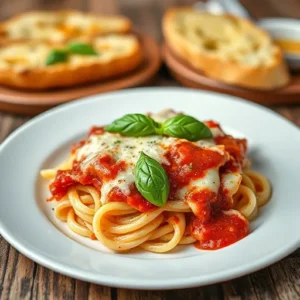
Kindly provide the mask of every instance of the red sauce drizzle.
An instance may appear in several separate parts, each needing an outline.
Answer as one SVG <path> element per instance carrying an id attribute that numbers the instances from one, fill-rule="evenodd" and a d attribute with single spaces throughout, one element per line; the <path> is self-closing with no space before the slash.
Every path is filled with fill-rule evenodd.
<path id="1" fill-rule="evenodd" d="M 50 190 L 54 199 L 59 200 L 65 195 L 70 187 L 79 183 L 83 185 L 89 185 L 93 186 L 99 191 L 103 183 L 101 182 L 113 180 L 117 176 L 118 172 L 126 169 L 126 165 L 125 161 L 120 161 L 116 162 L 110 155 L 97 156 L 85 169 L 78 162 L 73 166 L 72 170 L 59 170 L 53 183 L 50 184 Z"/>
<path id="2" fill-rule="evenodd" d="M 249 232 L 249 226 L 248 221 L 244 218 L 237 214 L 225 214 L 224 212 L 220 212 L 217 217 L 213 218 L 210 222 L 206 223 L 201 222 L 198 218 L 194 217 L 194 219 L 191 223 L 190 227 L 194 237 L 198 240 L 195 245 L 197 248 L 209 250 L 214 250 L 222 248 L 230 245 L 245 237 Z"/>
<path id="3" fill-rule="evenodd" d="M 103 135 L 104 133 L 104 127 L 102 126 L 93 126 L 92 128 L 91 126 L 90 132 L 89 130 L 88 137 L 90 137 L 92 135 Z"/>
<path id="4" fill-rule="evenodd" d="M 72 145 L 71 152 L 73 155 L 76 151 L 76 150 L 80 148 L 85 145 L 86 141 L 87 140 L 82 140 L 77 143 L 75 143 Z"/>
<path id="5" fill-rule="evenodd" d="M 163 165 L 168 175 L 170 183 L 170 194 L 169 198 L 174 199 L 178 190 L 187 185 L 191 180 L 196 179 L 203 177 L 208 169 L 218 167 L 224 164 L 225 160 L 224 156 L 216 151 L 201 148 L 189 142 L 183 142 L 170 148 L 165 157 L 169 160 L 169 165 Z"/>
<path id="6" fill-rule="evenodd" d="M 214 138 L 217 145 L 223 145 L 225 146 L 225 150 L 230 154 L 230 158 L 229 160 L 225 165 L 223 169 L 227 171 L 228 172 L 233 172 L 240 171 L 243 165 L 243 163 L 247 149 L 247 141 L 244 139 L 236 139 L 229 135 L 224 135 L 226 136 L 218 136 Z"/>
<path id="7" fill-rule="evenodd" d="M 127 202 L 127 204 L 141 212 L 148 212 L 157 208 L 158 207 L 154 205 L 149 202 L 139 193 L 134 184 L 130 187 L 130 194 L 128 195 L 124 195 L 121 190 L 116 187 L 111 190 L 108 195 L 108 201 L 125 202 Z"/>

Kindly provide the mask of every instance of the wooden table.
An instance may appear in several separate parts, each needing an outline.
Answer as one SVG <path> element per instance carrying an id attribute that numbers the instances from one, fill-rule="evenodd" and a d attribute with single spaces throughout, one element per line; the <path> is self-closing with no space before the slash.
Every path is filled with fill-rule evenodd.
<path id="1" fill-rule="evenodd" d="M 169 291 L 142 291 L 111 288 L 92 284 L 64 276 L 38 265 L 18 252 L 12 247 L 0 236 L 0 299 L 89 299 L 117 300 L 152 299 L 158 300 L 165 299 L 173 300 L 216 299 L 300 299 L 300 249 L 288 257 L 268 268 L 244 277 L 227 282 L 198 288 Z M 0 5 L 0 17 L 4 19 L 15 13 L 33 9 L 40 9 L 69 8 L 87 10 L 105 13 L 121 13 L 130 17 L 138 29 L 146 31 L 161 41 L 160 20 L 163 12 L 168 6 L 194 3 L 196 1 L 184 0 L 66 0 L 1 0 Z M 259 17 L 264 16 L 287 15 L 300 18 L 300 2 L 296 0 L 281 1 L 271 0 L 242 0 L 252 14 Z M 4 113 L 0 113 L 0 141 L 4 140 L 11 132 L 30 119 L 25 116 L 18 116 Z M 276 111 L 299 126 L 300 126 L 300 105 L 296 106 L 283 106 L 271 107 Z M 164 67 L 155 78 L 154 86 L 174 86 L 178 85 L 170 76 Z"/>

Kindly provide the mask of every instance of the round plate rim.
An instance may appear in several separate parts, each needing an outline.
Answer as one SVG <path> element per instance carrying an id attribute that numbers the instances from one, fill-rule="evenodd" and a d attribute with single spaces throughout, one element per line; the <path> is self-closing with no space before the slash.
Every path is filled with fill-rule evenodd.
<path id="1" fill-rule="evenodd" d="M 44 255 L 38 254 L 32 249 L 29 249 L 20 242 L 14 239 L 0 219 L 0 234 L 15 248 L 23 254 L 39 264 L 62 274 L 78 279 L 100 284 L 116 287 L 157 290 L 155 289 L 174 289 L 195 287 L 231 279 L 242 276 L 266 267 L 283 258 L 298 248 L 299 244 L 299 239 L 294 240 L 268 255 L 262 257 L 254 262 L 248 262 L 241 271 L 238 267 L 230 269 L 230 271 L 223 271 L 213 278 L 208 277 L 204 280 L 201 276 L 197 277 L 181 279 L 167 279 L 163 282 L 158 282 L 152 279 L 147 282 L 139 283 L 134 279 L 122 278 L 122 282 L 119 282 L 120 279 L 113 276 L 106 276 L 99 274 L 99 277 L 91 276 L 87 271 L 77 271 L 76 267 L 67 266 L 62 263 L 58 263 L 53 259 L 48 258 Z M 80 105 L 83 103 L 98 97 L 102 98 L 127 94 L 145 92 L 150 92 L 173 91 L 188 93 L 211 94 L 221 98 L 227 98 L 230 100 L 237 100 L 242 101 L 246 105 L 258 107 L 263 110 L 270 113 L 284 121 L 295 128 L 298 129 L 294 124 L 271 110 L 258 104 L 246 101 L 240 98 L 227 95 L 222 95 L 213 92 L 173 87 L 168 87 L 164 88 L 135 88 L 130 90 L 118 91 L 103 95 L 95 95 L 83 98 L 70 103 L 66 103 L 50 110 L 32 119 L 13 132 L 0 146 L 0 154 L 10 142 L 17 136 L 45 118 L 49 117 L 59 111 L 67 110 L 71 107 Z"/>

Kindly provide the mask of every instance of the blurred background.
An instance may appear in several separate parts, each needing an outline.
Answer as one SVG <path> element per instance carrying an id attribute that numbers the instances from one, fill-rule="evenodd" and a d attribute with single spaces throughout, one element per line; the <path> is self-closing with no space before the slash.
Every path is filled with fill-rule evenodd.
<path id="1" fill-rule="evenodd" d="M 142 28 L 146 32 L 161 40 L 161 25 L 160 23 L 163 11 L 172 6 L 183 5 L 194 5 L 198 1 L 188 0 L 0 0 L 0 20 L 8 18 L 15 14 L 35 9 L 76 9 L 86 11 L 90 11 L 98 13 L 119 14 L 124 14 L 132 20 L 136 28 Z M 249 12 L 254 18 L 271 17 L 288 17 L 300 19 L 300 0 L 240 0 L 240 2 Z M 224 4 L 229 1 L 223 0 Z"/>

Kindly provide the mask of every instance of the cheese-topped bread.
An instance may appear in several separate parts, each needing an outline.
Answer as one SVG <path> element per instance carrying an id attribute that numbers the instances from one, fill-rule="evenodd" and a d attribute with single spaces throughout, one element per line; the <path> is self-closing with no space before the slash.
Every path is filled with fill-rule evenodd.
<path id="1" fill-rule="evenodd" d="M 226 15 L 214 15 L 203 12 L 199 12 L 190 8 L 173 8 L 166 12 L 163 19 L 163 31 L 166 42 L 172 51 L 195 68 L 201 71 L 208 76 L 227 83 L 251 88 L 264 89 L 272 89 L 284 86 L 289 82 L 289 74 L 286 67 L 281 50 L 272 40 L 268 34 L 250 22 L 234 16 Z"/>
<path id="2" fill-rule="evenodd" d="M 137 38 L 133 35 L 110 34 L 112 35 L 100 36 L 92 39 L 84 38 L 73 40 L 67 43 L 56 44 L 54 45 L 48 42 L 36 41 L 18 42 L 7 45 L 0 48 L 0 84 L 24 88 L 41 89 L 55 87 L 71 86 L 87 82 L 106 79 L 131 71 L 138 67 L 142 60 L 142 54 L 141 47 Z M 58 61 L 47 64 L 50 54 L 55 50 L 64 53 L 70 44 L 77 44 L 86 45 L 92 48 L 95 53 L 89 54 L 79 54 L 68 52 L 65 61 Z"/>
<path id="3" fill-rule="evenodd" d="M 75 38 L 83 36 L 88 36 L 90 37 L 110 33 L 125 33 L 131 30 L 131 21 L 123 16 L 99 16 L 76 11 L 34 11 L 19 15 L 5 22 L 0 25 L 0 41 L 4 42 L 27 39 L 35 40 L 36 39 L 56 42 L 60 42 L 71 38 Z"/>

